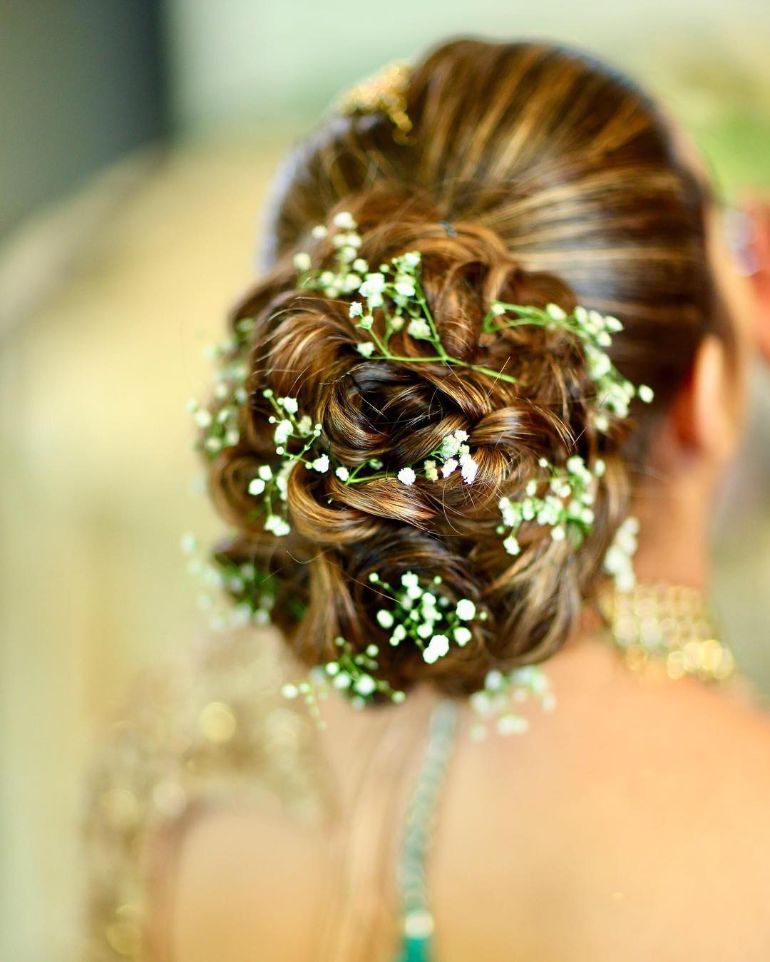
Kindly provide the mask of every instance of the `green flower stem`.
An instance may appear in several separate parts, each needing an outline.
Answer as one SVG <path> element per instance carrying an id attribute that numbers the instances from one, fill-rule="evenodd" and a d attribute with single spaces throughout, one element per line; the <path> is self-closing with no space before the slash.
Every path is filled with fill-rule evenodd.
<path id="1" fill-rule="evenodd" d="M 367 333 L 371 336 L 371 338 L 379 352 L 383 355 L 387 355 L 388 351 L 387 343 L 382 341 L 373 328 L 370 328 Z"/>
<path id="2" fill-rule="evenodd" d="M 426 299 L 421 285 L 416 285 L 416 296 L 418 304 L 422 307 L 424 316 L 433 334 L 435 340 L 434 345 L 438 350 L 443 359 L 449 359 L 449 356 L 444 349 L 433 316 Z"/>
<path id="3" fill-rule="evenodd" d="M 482 327 L 485 333 L 489 333 L 510 328 L 532 326 L 544 329 L 555 329 L 559 327 L 581 337 L 581 331 L 579 326 L 569 314 L 565 319 L 558 320 L 549 316 L 543 316 L 543 310 L 519 305 L 506 304 L 501 302 L 500 306 L 506 311 L 517 315 L 517 319 L 506 319 L 504 314 L 497 314 L 490 312 L 483 318 Z"/>
<path id="4" fill-rule="evenodd" d="M 351 471 L 347 480 L 345 483 L 347 484 L 352 483 L 356 483 L 355 479 L 359 472 L 365 467 L 368 462 L 363 462 Z M 360 479 L 363 480 L 368 480 L 366 479 Z"/>
<path id="5" fill-rule="evenodd" d="M 466 365 L 471 370 L 490 376 L 495 379 L 504 381 L 504 382 L 513 384 L 517 383 L 517 379 L 511 375 L 506 374 L 502 371 L 498 371 L 479 365 Z"/>
<path id="6" fill-rule="evenodd" d="M 512 376 L 500 371 L 496 371 L 487 367 L 464 361 L 447 354 L 442 356 L 424 357 L 410 357 L 383 353 L 378 357 L 369 358 L 373 360 L 386 360 L 404 363 L 444 363 L 464 368 L 513 384 L 517 383 L 517 379 Z"/>
<path id="7" fill-rule="evenodd" d="M 370 475 L 354 477 L 351 475 L 343 484 L 350 485 L 364 483 L 371 481 L 388 479 L 390 476 L 387 474 L 377 474 L 373 475 Z"/>

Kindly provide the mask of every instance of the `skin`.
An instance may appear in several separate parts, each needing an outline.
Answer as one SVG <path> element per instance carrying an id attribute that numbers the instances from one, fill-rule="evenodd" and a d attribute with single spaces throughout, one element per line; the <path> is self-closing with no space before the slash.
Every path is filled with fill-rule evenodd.
<path id="1" fill-rule="evenodd" d="M 444 792 L 431 863 L 430 883 L 440 962 L 514 959 L 518 962 L 681 962 L 763 962 L 770 957 L 770 921 L 766 912 L 770 875 L 770 718 L 745 697 L 687 679 L 678 681 L 628 672 L 589 622 L 548 665 L 559 708 L 547 716 L 534 709 L 527 737 L 470 742 L 464 722 Z M 226 808 L 202 813 L 173 842 L 176 858 L 157 899 L 157 928 L 174 962 L 232 962 L 316 960 L 324 918 L 340 913 L 340 877 L 334 829 L 299 828 L 277 809 Z M 710 575 L 707 542 L 715 495 L 742 432 L 748 371 L 755 358 L 770 355 L 770 261 L 750 279 L 741 274 L 725 241 L 721 213 L 709 214 L 710 257 L 736 326 L 737 355 L 730 358 L 716 337 L 704 340 L 689 380 L 657 434 L 648 478 L 637 493 L 642 532 L 635 566 L 639 577 L 707 588 Z M 357 930 L 394 945 L 389 882 L 402 810 L 434 695 L 421 689 L 398 708 L 354 715 L 344 703 L 329 703 L 323 747 L 336 776 L 343 811 L 366 809 L 369 817 L 351 890 Z M 682 135 L 682 151 L 698 171 L 701 163 Z M 382 909 L 366 897 L 380 884 L 383 892 Z M 396 742 L 395 759 L 383 748 L 388 737 Z M 342 962 L 348 957 L 340 946 L 330 957 Z M 364 947 L 360 958 L 381 958 Z"/>

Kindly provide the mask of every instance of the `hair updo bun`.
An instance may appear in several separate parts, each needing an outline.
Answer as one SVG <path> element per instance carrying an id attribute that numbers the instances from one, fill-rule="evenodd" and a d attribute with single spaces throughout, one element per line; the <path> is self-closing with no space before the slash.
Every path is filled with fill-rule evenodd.
<path id="1" fill-rule="evenodd" d="M 217 549 L 221 562 L 253 565 L 271 575 L 272 617 L 299 658 L 311 667 L 332 660 L 340 636 L 357 652 L 379 644 L 379 675 L 396 691 L 425 678 L 450 694 L 478 690 L 488 672 L 543 660 L 562 644 L 601 577 L 603 559 L 629 506 L 629 468 L 643 447 L 630 419 L 620 419 L 606 432 L 598 432 L 590 411 L 597 392 L 579 342 L 559 328 L 521 326 L 490 332 L 483 323 L 494 301 L 543 307 L 553 302 L 569 313 L 579 302 L 620 315 L 627 329 L 613 352 L 626 377 L 652 384 L 664 402 L 686 373 L 696 343 L 713 320 L 704 256 L 700 196 L 685 169 L 674 161 L 666 128 L 640 94 L 592 61 L 545 45 L 460 43 L 443 46 L 413 71 L 408 107 L 414 133 L 406 145 L 393 139 L 386 116 L 339 118 L 293 158 L 271 229 L 274 262 L 267 276 L 236 311 L 226 364 L 243 366 L 243 390 L 231 413 L 233 438 L 210 459 L 210 487 L 219 510 L 235 534 Z M 465 366 L 375 360 L 362 356 L 346 298 L 298 287 L 292 256 L 308 250 L 319 265 L 333 257 L 332 240 L 311 235 L 313 224 L 330 222 L 341 209 L 352 213 L 361 239 L 360 256 L 374 266 L 414 250 L 420 253 L 422 287 L 443 346 Z M 285 491 L 291 532 L 280 537 L 266 528 L 248 487 L 261 465 L 277 465 L 271 402 L 265 394 L 291 398 L 320 430 L 331 459 L 352 467 L 381 461 L 385 476 L 347 485 L 331 471 L 291 470 Z M 593 524 L 578 548 L 536 524 L 522 526 L 516 556 L 506 552 L 500 533 L 500 498 L 520 499 L 546 462 L 563 465 L 573 455 L 606 464 L 592 504 Z M 480 616 L 468 624 L 470 639 L 429 664 L 417 648 L 391 646 L 378 614 L 382 582 L 394 584 L 411 571 L 436 584 L 450 605 L 468 600 Z M 455 472 L 438 483 L 403 484 L 395 477 L 402 466 L 420 464 L 454 431 L 466 432 L 478 470 L 471 485 Z M 394 354 L 406 358 L 420 357 L 414 339 L 396 333 Z M 652 352 L 663 331 L 670 346 L 664 359 Z M 483 374 L 481 367 L 515 376 L 515 383 Z"/>

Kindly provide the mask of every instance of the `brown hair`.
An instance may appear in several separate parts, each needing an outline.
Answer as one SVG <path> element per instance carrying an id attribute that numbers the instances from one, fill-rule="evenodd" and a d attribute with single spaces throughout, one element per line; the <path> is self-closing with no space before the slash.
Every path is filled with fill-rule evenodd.
<path id="1" fill-rule="evenodd" d="M 676 153 L 670 129 L 653 103 L 629 81 L 584 54 L 543 43 L 491 43 L 463 40 L 442 45 L 414 67 L 406 99 L 413 128 L 407 142 L 399 142 L 386 114 L 335 117 L 292 154 L 283 170 L 268 232 L 267 274 L 236 310 L 233 321 L 254 318 L 253 334 L 245 350 L 249 399 L 240 412 L 240 442 L 212 459 L 209 479 L 216 504 L 236 534 L 217 550 L 219 559 L 256 562 L 272 574 L 276 595 L 274 619 L 300 658 L 310 666 L 335 657 L 334 639 L 341 635 L 360 651 L 372 641 L 381 642 L 381 676 L 400 689 L 424 677 L 451 694 L 479 689 L 486 672 L 541 660 L 561 646 L 602 576 L 602 559 L 628 507 L 634 472 L 641 469 L 650 426 L 686 377 L 700 338 L 718 325 L 718 304 L 706 254 L 703 187 Z M 331 255 L 329 241 L 313 239 L 310 229 L 343 209 L 351 212 L 360 226 L 362 257 L 376 265 L 410 249 L 422 252 L 423 285 L 444 346 L 454 356 L 517 375 L 514 385 L 465 369 L 368 361 L 358 353 L 347 302 L 297 289 L 292 254 L 306 249 L 318 264 Z M 287 489 L 293 533 L 281 539 L 266 533 L 247 487 L 258 465 L 276 460 L 263 389 L 298 397 L 301 409 L 322 425 L 328 450 L 348 466 L 379 457 L 391 471 L 421 461 L 450 431 L 465 429 L 480 468 L 473 486 L 454 475 L 436 485 L 420 482 L 409 488 L 390 478 L 348 487 L 332 475 L 294 469 Z M 493 299 L 542 306 L 552 301 L 569 310 L 578 303 L 621 318 L 625 330 L 613 340 L 612 358 L 625 377 L 654 387 L 657 403 L 599 435 L 587 414 L 595 391 L 575 338 L 529 326 L 483 334 L 481 322 Z M 560 464 L 572 452 L 607 463 L 596 500 L 594 528 L 578 550 L 534 524 L 522 531 L 520 556 L 506 554 L 498 531 L 500 495 L 519 497 L 542 456 Z M 381 603 L 368 577 L 374 570 L 393 584 L 407 569 L 442 578 L 449 599 L 469 598 L 487 617 L 473 626 L 473 640 L 428 666 L 417 649 L 391 648 L 373 616 Z"/>

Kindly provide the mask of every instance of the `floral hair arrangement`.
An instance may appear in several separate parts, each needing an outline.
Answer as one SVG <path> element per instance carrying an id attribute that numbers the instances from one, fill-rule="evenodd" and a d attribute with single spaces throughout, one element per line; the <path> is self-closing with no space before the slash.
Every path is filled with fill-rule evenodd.
<path id="1" fill-rule="evenodd" d="M 422 259 L 418 250 L 402 253 L 372 270 L 360 253 L 362 240 L 352 214 L 340 211 L 333 219 L 331 229 L 319 225 L 312 230 L 314 240 L 328 239 L 334 251 L 332 265 L 315 267 L 308 252 L 294 255 L 299 289 L 319 291 L 325 298 L 349 301 L 348 315 L 358 351 L 363 359 L 409 365 L 439 364 L 514 384 L 516 376 L 453 356 L 443 344 L 421 282 Z M 247 488 L 268 532 L 281 539 L 293 530 L 288 501 L 289 478 L 295 470 L 331 475 L 346 487 L 385 478 L 407 487 L 418 484 L 440 485 L 456 473 L 465 485 L 475 485 L 479 466 L 467 431 L 450 432 L 424 460 L 390 471 L 376 458 L 354 466 L 335 458 L 321 426 L 300 409 L 298 398 L 261 391 L 269 406 L 276 462 L 257 466 Z M 635 386 L 621 375 L 608 356 L 613 334 L 623 329 L 618 319 L 578 305 L 569 314 L 553 303 L 543 308 L 493 301 L 481 325 L 485 334 L 525 325 L 561 331 L 573 337 L 584 354 L 588 374 L 596 389 L 590 415 L 596 432 L 607 433 L 613 420 L 626 418 L 633 398 L 649 403 L 654 399 L 650 387 Z M 548 528 L 553 541 L 568 540 L 577 549 L 593 527 L 595 489 L 606 468 L 601 458 L 590 464 L 574 453 L 561 465 L 539 458 L 540 477 L 531 478 L 521 499 L 500 496 L 498 533 L 505 551 L 514 557 L 520 553 L 519 534 L 522 526 L 532 524 Z M 376 614 L 377 625 L 388 634 L 388 646 L 417 648 L 426 664 L 435 664 L 454 647 L 462 648 L 472 639 L 471 624 L 486 617 L 469 598 L 453 602 L 443 593 L 441 578 L 425 578 L 421 572 L 406 571 L 395 586 L 373 573 L 368 580 L 383 602 Z M 306 680 L 284 686 L 286 697 L 303 697 L 312 705 L 331 688 L 343 693 L 358 707 L 385 698 L 399 703 L 406 696 L 378 676 L 380 647 L 373 642 L 358 654 L 344 637 L 336 638 L 336 657 L 312 670 Z M 546 709 L 553 705 L 553 697 L 542 669 L 531 666 L 508 672 L 490 671 L 471 703 L 484 721 L 494 717 L 499 731 L 515 732 L 527 726 L 514 707 L 528 697 L 536 697 Z M 189 408 L 203 433 L 202 449 L 210 457 L 239 442 L 238 409 L 247 399 L 245 364 L 227 361 L 220 368 L 214 392 L 215 411 L 192 402 Z M 247 623 L 268 621 L 275 600 L 269 588 L 270 577 L 251 566 L 207 565 L 198 558 L 192 564 L 211 586 L 225 587 L 236 600 L 236 619 Z M 636 546 L 637 521 L 627 517 L 606 556 L 605 569 L 621 591 L 633 586 L 632 556 Z M 406 355 L 392 346 L 398 331 L 414 341 L 419 349 Z M 252 322 L 247 319 L 236 325 L 236 336 L 247 340 Z M 232 355 L 232 344 L 223 344 L 216 353 L 226 359 Z"/>

